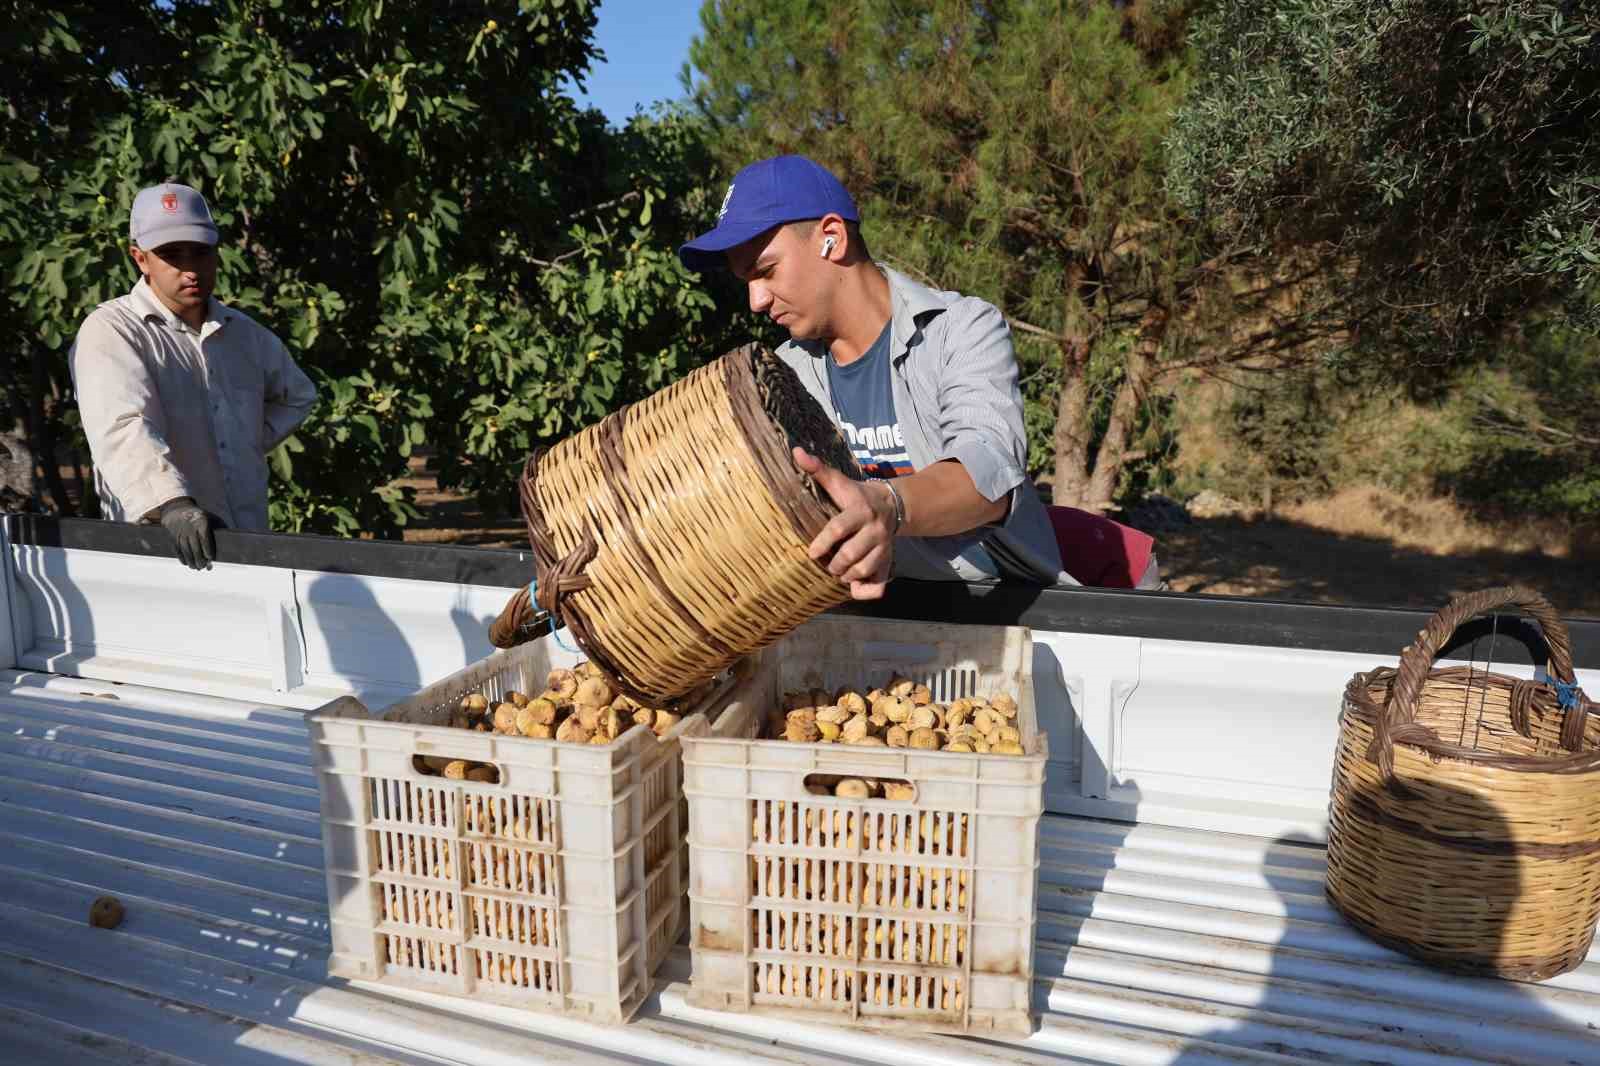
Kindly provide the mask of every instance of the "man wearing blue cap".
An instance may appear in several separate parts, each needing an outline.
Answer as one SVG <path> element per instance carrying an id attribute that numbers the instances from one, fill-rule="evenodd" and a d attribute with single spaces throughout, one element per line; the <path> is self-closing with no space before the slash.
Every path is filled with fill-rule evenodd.
<path id="1" fill-rule="evenodd" d="M 160 522 L 170 535 L 181 560 L 193 569 L 209 569 L 216 553 L 212 527 L 268 530 L 266 454 L 303 422 L 316 400 L 316 388 L 273 334 L 247 315 L 215 300 L 218 232 L 205 201 L 194 188 L 170 181 L 138 192 L 130 214 L 130 254 L 141 275 L 129 293 L 97 306 L 80 328 L 69 359 L 104 516 L 117 521 Z"/>
<path id="2" fill-rule="evenodd" d="M 1063 572 L 1055 534 L 1025 469 L 1026 442 L 1017 366 L 1006 321 L 995 307 L 979 299 L 928 288 L 874 262 L 861 235 L 855 202 L 830 172 L 805 157 L 782 155 L 740 170 L 727 190 L 716 227 L 682 246 L 679 256 L 689 268 L 702 272 L 725 266 L 747 284 L 751 309 L 786 327 L 792 337 L 776 352 L 838 424 L 869 481 L 856 483 L 797 448 L 794 460 L 827 490 L 841 511 L 813 541 L 809 553 L 850 584 L 857 599 L 879 598 L 891 575 L 927 579 L 976 580 L 1010 577 L 1046 584 L 1075 582 Z"/>

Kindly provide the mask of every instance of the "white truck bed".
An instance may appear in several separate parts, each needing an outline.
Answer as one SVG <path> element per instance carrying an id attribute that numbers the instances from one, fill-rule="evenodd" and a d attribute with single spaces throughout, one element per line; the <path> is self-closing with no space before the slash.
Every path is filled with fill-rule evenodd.
<path id="1" fill-rule="evenodd" d="M 702 1066 L 760 1063 L 1288 1063 L 1292 1062 L 1600 1064 L 1600 955 L 1568 975 L 1537 985 L 1443 976 L 1374 945 L 1344 925 L 1323 900 L 1321 848 L 1240 835 L 1050 815 L 1043 832 L 1036 994 L 1043 1022 L 1031 1038 L 1013 1042 L 881 1035 L 695 1010 L 685 1004 L 689 954 L 681 946 L 659 976 L 655 995 L 629 1026 L 601 1027 L 500 1007 L 385 993 L 326 978 L 328 944 L 317 791 L 309 768 L 302 711 L 270 704 L 11 669 L 0 677 L 0 1061 L 23 1063 L 207 1063 L 273 1066 L 285 1064 L 666 1062 Z M 88 926 L 88 903 L 100 894 L 114 894 L 127 906 L 127 920 L 113 932 Z"/>

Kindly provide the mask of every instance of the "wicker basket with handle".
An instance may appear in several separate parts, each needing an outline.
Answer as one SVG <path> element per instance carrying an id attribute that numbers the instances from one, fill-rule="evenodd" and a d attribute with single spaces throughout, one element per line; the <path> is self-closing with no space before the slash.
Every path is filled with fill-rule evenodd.
<path id="1" fill-rule="evenodd" d="M 1330 805 L 1326 895 L 1348 920 L 1377 941 L 1435 965 L 1464 972 L 1538 981 L 1568 971 L 1583 961 L 1600 915 L 1600 715 L 1575 684 L 1568 632 L 1547 600 L 1531 589 L 1506 587 L 1462 595 L 1434 615 L 1401 657 L 1398 670 L 1385 668 L 1355 675 L 1345 689 Z M 1462 623 L 1507 605 L 1521 608 L 1539 622 L 1549 648 L 1548 681 L 1518 679 L 1468 667 L 1432 668 L 1434 658 Z"/>
<path id="2" fill-rule="evenodd" d="M 736 349 L 643 400 L 528 459 L 521 482 L 522 506 L 536 562 L 536 591 L 513 596 L 490 635 L 502 647 L 531 636 L 535 606 L 563 622 L 588 656 L 629 695 L 656 707 L 677 701 L 747 654 L 766 646 L 822 610 L 848 600 L 848 586 L 807 555 L 809 543 L 838 510 L 829 497 L 794 465 L 790 448 L 799 445 L 856 480 L 862 476 L 837 429 L 788 368 L 756 345 Z"/>

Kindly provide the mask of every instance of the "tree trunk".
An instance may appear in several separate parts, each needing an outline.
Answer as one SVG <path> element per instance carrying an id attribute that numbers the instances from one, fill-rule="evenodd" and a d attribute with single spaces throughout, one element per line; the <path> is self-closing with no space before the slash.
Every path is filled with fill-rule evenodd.
<path id="1" fill-rule="evenodd" d="M 1088 345 L 1075 340 L 1064 353 L 1062 379 L 1054 433 L 1055 453 L 1052 500 L 1055 504 L 1102 512 L 1112 507 L 1112 498 L 1125 463 L 1136 456 L 1128 448 L 1141 406 L 1157 373 L 1156 354 L 1167 330 L 1167 314 L 1153 311 L 1142 322 L 1139 340 L 1129 354 L 1123 381 L 1116 394 L 1104 435 L 1095 443 L 1089 407 Z"/>
<path id="2" fill-rule="evenodd" d="M 1131 458 L 1128 446 L 1142 405 L 1154 380 L 1158 354 L 1170 318 L 1163 309 L 1152 308 L 1141 322 L 1138 339 L 1129 354 L 1123 380 L 1116 395 L 1105 433 L 1096 452 L 1093 470 L 1088 480 L 1085 509 L 1103 511 L 1113 507 L 1113 497 L 1126 462 Z"/>
<path id="3" fill-rule="evenodd" d="M 16 433 L 0 432 L 0 510 L 25 512 L 35 507 L 35 461 L 31 450 L 27 444 L 25 431 L 19 426 Z"/>
<path id="4" fill-rule="evenodd" d="M 1083 338 L 1073 338 L 1062 345 L 1062 378 L 1053 437 L 1052 502 L 1058 505 L 1082 507 L 1089 488 L 1089 458 L 1093 435 L 1089 415 L 1088 342 Z"/>

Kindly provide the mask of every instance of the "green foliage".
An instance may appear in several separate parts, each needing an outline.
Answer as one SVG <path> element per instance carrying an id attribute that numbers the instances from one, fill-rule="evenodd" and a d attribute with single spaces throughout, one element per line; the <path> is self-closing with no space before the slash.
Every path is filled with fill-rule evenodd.
<path id="1" fill-rule="evenodd" d="M 1600 468 L 1592 461 L 1600 445 L 1592 412 L 1600 406 L 1600 345 L 1591 334 L 1543 320 L 1514 333 L 1482 361 L 1442 376 L 1425 389 L 1401 390 L 1379 366 L 1352 373 L 1349 367 L 1321 364 L 1243 381 L 1188 398 L 1189 432 L 1215 438 L 1208 446 L 1191 443 L 1178 476 L 1180 495 L 1211 487 L 1243 501 L 1291 503 L 1354 487 L 1374 486 L 1415 497 L 1445 496 L 1492 519 L 1536 515 L 1600 519 Z"/>
<path id="2" fill-rule="evenodd" d="M 1600 409 L 1600 342 L 1591 334 L 1554 321 L 1533 324 L 1519 344 L 1503 349 L 1491 363 L 1466 374 L 1453 394 L 1451 406 L 1457 428 L 1452 447 L 1433 463 L 1433 476 L 1439 487 L 1472 501 L 1505 511 L 1600 518 L 1600 440 L 1594 412 Z"/>
<path id="3" fill-rule="evenodd" d="M 1337 404 L 1332 400 L 1327 374 L 1300 372 L 1275 376 L 1258 387 L 1238 391 L 1227 410 L 1233 436 L 1242 446 L 1243 466 L 1250 467 L 1257 492 L 1266 491 L 1278 497 L 1317 495 L 1332 486 L 1328 447 Z"/>
<path id="4" fill-rule="evenodd" d="M 65 402 L 34 412 L 40 427 L 66 432 L 65 353 L 79 322 L 96 303 L 126 291 L 136 276 L 125 252 L 127 211 L 137 188 L 173 175 L 205 192 L 223 235 L 219 296 L 274 328 L 322 390 L 314 417 L 272 457 L 274 527 L 293 530 L 392 534 L 417 512 L 397 481 L 417 447 L 431 447 L 444 481 L 507 503 L 522 460 L 534 445 L 567 435 L 727 347 L 727 323 L 670 250 L 715 207 L 697 184 L 706 169 L 697 123 L 681 115 L 640 116 L 618 131 L 562 93 L 562 79 L 584 74 L 593 55 L 593 0 L 493 0 L 475 5 L 471 19 L 446 0 L 242 0 L 55 4 L 47 14 L 9 0 L 0 10 L 20 32 L 0 48 L 7 92 L 0 123 L 0 273 L 6 277 L 0 381 L 13 383 L 41 365 Z M 0 395 L 12 413 L 40 397 L 11 389 Z"/>
<path id="5" fill-rule="evenodd" d="M 1543 0 L 1501 0 L 1491 3 L 1431 0 L 1284 0 L 1271 4 L 1223 0 L 1196 24 L 1192 39 L 1203 73 L 1170 138 L 1172 188 L 1194 212 L 1252 236 L 1264 249 L 1309 251 L 1319 259 L 1339 316 L 1356 326 L 1346 339 L 1361 352 L 1427 368 L 1494 348 L 1499 331 L 1541 305 L 1562 305 L 1590 330 L 1600 324 L 1587 297 L 1600 279 L 1600 16 L 1595 5 Z"/>

